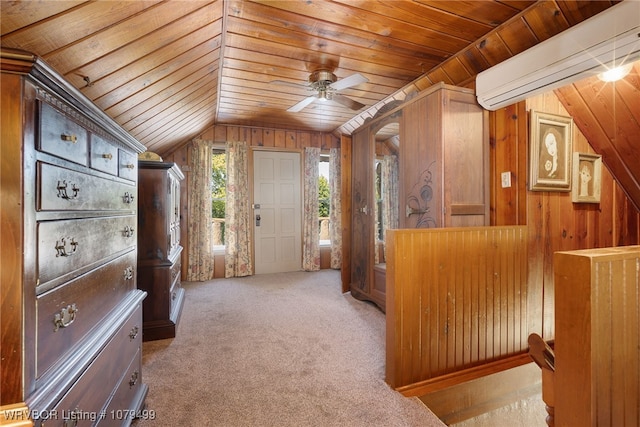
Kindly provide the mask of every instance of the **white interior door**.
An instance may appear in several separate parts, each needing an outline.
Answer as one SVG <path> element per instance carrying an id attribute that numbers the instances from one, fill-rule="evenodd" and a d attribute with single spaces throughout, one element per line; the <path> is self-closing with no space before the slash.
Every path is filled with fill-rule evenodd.
<path id="1" fill-rule="evenodd" d="M 261 274 L 302 270 L 302 241 L 301 162 L 299 153 L 267 151 L 254 151 L 253 155 L 254 171 L 254 229 L 255 274 Z"/>

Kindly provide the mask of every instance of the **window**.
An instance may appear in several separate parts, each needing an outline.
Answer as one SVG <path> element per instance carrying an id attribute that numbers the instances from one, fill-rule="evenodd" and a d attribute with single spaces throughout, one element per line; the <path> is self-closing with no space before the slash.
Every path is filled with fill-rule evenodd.
<path id="1" fill-rule="evenodd" d="M 225 224 L 226 190 L 226 151 L 214 148 L 212 156 L 212 177 L 211 181 L 212 201 L 213 240 L 214 249 L 219 249 L 225 245 L 224 235 L 225 237 Z"/>
<path id="2" fill-rule="evenodd" d="M 326 245 L 330 244 L 329 224 L 330 204 L 329 166 L 329 155 L 321 154 L 319 165 L 318 197 L 319 213 L 319 223 L 320 245 Z"/>

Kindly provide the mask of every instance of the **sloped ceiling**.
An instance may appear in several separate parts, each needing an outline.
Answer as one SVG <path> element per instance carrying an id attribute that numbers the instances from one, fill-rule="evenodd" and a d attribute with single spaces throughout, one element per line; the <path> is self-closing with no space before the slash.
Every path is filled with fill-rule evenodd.
<path id="1" fill-rule="evenodd" d="M 349 134 L 387 105 L 439 82 L 473 88 L 476 74 L 519 53 L 614 5 L 617 1 L 510 0 L 436 1 L 422 0 L 177 0 L 99 1 L 36 0 L 30 1 L 0 1 L 0 43 L 3 48 L 23 49 L 41 57 L 151 151 L 163 154 L 172 152 L 214 124 L 263 127 Z M 607 85 L 594 78 L 555 91 L 578 126 L 636 206 L 640 208 L 640 151 L 637 146 L 640 135 L 640 64 L 624 81 Z M 286 110 L 312 93 L 304 87 L 311 72 L 325 68 L 341 79 L 360 72 L 368 81 L 339 92 L 365 106 L 355 111 L 334 102 L 315 102 L 295 114 Z"/>
<path id="2" fill-rule="evenodd" d="M 301 0 L 131 1 L 0 1 L 1 46 L 22 49 L 40 56 L 150 150 L 161 154 L 170 152 L 214 124 L 257 126 L 349 134 L 386 104 L 439 81 L 473 88 L 475 74 L 552 36 L 611 6 L 616 1 L 528 1 L 506 0 L 442 1 Z M 340 80 L 358 72 L 369 80 L 339 93 L 365 105 L 357 112 L 334 102 L 315 102 L 296 114 L 285 110 L 313 93 L 302 87 L 312 72 L 320 68 L 331 70 Z"/>
<path id="3" fill-rule="evenodd" d="M 603 161 L 624 190 L 636 209 L 640 211 L 640 62 L 636 62 L 630 74 L 620 81 L 607 83 L 601 81 L 597 78 L 586 79 L 556 90 L 556 93 L 568 112 L 574 119 L 576 125 L 589 141 L 595 152 L 602 155 Z"/>

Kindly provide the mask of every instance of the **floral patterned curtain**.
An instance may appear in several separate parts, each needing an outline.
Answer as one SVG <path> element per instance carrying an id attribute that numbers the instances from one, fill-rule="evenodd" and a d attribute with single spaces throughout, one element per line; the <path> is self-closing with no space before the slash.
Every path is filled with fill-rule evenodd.
<path id="1" fill-rule="evenodd" d="M 191 147 L 191 156 L 189 176 L 188 207 L 189 214 L 188 231 L 189 235 L 188 244 L 188 261 L 186 281 L 206 281 L 213 278 L 214 268 L 214 261 L 212 243 L 212 204 L 211 197 L 212 141 L 194 140 Z"/>
<path id="2" fill-rule="evenodd" d="M 386 249 L 386 230 L 398 228 L 399 221 L 398 194 L 398 160 L 396 155 L 388 155 L 383 158 L 381 174 L 382 188 L 382 223 L 384 248 Z"/>
<path id="3" fill-rule="evenodd" d="M 305 147 L 304 172 L 304 203 L 303 226 L 303 255 L 302 268 L 306 271 L 315 271 L 320 269 L 319 227 L 319 216 L 318 185 L 320 152 L 320 148 L 314 147 Z"/>
<path id="4" fill-rule="evenodd" d="M 340 269 L 342 265 L 342 249 L 341 198 L 341 158 L 340 149 L 333 147 L 330 151 L 329 169 L 330 201 L 330 214 L 329 229 L 331 245 L 331 263 L 330 265 L 332 269 Z"/>
<path id="5" fill-rule="evenodd" d="M 373 197 L 374 239 L 374 264 L 380 263 L 380 254 L 379 247 L 380 241 L 379 230 L 383 225 L 380 216 L 380 212 L 383 208 L 381 200 L 384 195 L 382 188 L 383 187 L 382 180 L 382 161 L 380 161 L 376 155 L 376 159 L 374 162 L 373 185 L 374 190 Z M 378 174 L 380 174 L 380 181 L 378 181 Z M 382 240 L 384 237 L 384 231 L 382 234 Z M 382 243 L 384 248 L 384 241 L 383 239 Z"/>
<path id="6" fill-rule="evenodd" d="M 251 225 L 250 221 L 251 215 L 249 203 L 248 184 L 248 150 L 246 142 L 228 142 L 226 147 L 227 159 L 227 178 L 225 216 L 225 277 L 235 277 L 248 276 L 253 274 L 251 254 Z"/>

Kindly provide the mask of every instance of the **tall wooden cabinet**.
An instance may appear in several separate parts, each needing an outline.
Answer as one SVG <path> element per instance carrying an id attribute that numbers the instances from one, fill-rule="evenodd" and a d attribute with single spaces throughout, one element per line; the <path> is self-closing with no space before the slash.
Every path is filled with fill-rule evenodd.
<path id="1" fill-rule="evenodd" d="M 168 162 L 139 160 L 139 203 L 138 230 L 139 241 L 138 260 L 138 287 L 148 293 L 143 306 L 144 327 L 143 332 L 143 340 L 147 341 L 174 337 L 184 301 L 184 290 L 181 286 L 180 276 L 181 270 L 180 256 L 182 251 L 180 244 L 180 184 L 184 176 L 177 164 Z"/>
<path id="2" fill-rule="evenodd" d="M 375 184 L 374 161 L 376 154 L 376 146 L 380 144 L 380 130 L 395 124 L 398 135 L 384 135 L 384 138 L 397 138 L 398 142 L 398 228 L 426 228 L 489 225 L 489 160 L 488 113 L 478 105 L 473 91 L 439 83 L 366 123 L 352 135 L 352 183 L 351 292 L 354 297 L 371 301 L 385 310 L 384 259 L 376 265 L 374 251 L 378 244 L 375 228 Z"/>
<path id="3" fill-rule="evenodd" d="M 19 408 L 13 419 L 30 418 L 37 427 L 87 425 L 114 426 L 129 425 L 142 409 L 148 388 L 142 381 L 141 358 L 142 302 L 146 294 L 137 288 L 137 155 L 145 148 L 42 61 L 29 53 L 3 49 L 0 53 L 1 79 L 1 106 L 0 181 L 2 193 L 0 270 L 1 274 L 1 406 Z"/>

